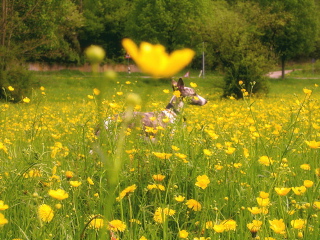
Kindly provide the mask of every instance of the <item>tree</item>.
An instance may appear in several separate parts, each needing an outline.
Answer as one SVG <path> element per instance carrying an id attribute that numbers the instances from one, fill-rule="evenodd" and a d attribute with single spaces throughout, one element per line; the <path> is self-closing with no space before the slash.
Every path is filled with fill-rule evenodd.
<path id="1" fill-rule="evenodd" d="M 260 34 L 257 24 L 260 15 L 259 13 L 261 9 L 255 4 L 249 3 L 240 3 L 233 6 L 230 6 L 222 2 L 215 2 L 208 11 L 212 13 L 207 15 L 206 24 L 203 33 L 203 39 L 207 42 L 208 49 L 219 62 L 225 74 L 223 92 L 223 97 L 233 96 L 237 98 L 242 98 L 244 89 L 248 92 L 256 93 L 263 90 L 267 92 L 264 76 L 270 66 L 270 54 L 268 49 L 263 45 L 259 39 Z M 239 84 L 240 80 L 244 84 Z"/>
<path id="2" fill-rule="evenodd" d="M 131 11 L 129 15 L 126 27 L 126 35 L 136 41 L 136 42 L 147 41 L 154 43 L 160 43 L 166 47 L 170 51 L 184 47 L 191 47 L 202 42 L 200 36 L 195 31 L 201 23 L 200 21 L 203 9 L 203 2 L 208 2 L 201 0 L 135 0 Z"/>
<path id="3" fill-rule="evenodd" d="M 121 40 L 124 36 L 124 32 L 125 26 L 127 20 L 127 16 L 131 8 L 131 0 L 98 0 L 94 1 L 90 0 L 84 0 L 79 3 L 78 4 L 85 18 L 84 26 L 80 29 L 79 34 L 79 39 L 82 49 L 84 49 L 92 44 L 101 45 L 107 52 L 107 58 L 119 62 L 119 60 L 123 58 L 123 56 L 121 44 Z"/>
<path id="4" fill-rule="evenodd" d="M 261 6 L 269 11 L 268 16 L 269 24 L 264 24 L 263 34 L 261 37 L 263 44 L 269 47 L 280 59 L 282 67 L 282 78 L 284 78 L 285 64 L 288 60 L 300 54 L 305 53 L 303 54 L 309 53 L 313 50 L 318 29 L 317 13 L 314 0 L 301 0 L 297 1 L 285 0 L 256 0 Z"/>
<path id="5" fill-rule="evenodd" d="M 22 97 L 23 91 L 19 88 L 27 88 L 27 83 L 30 78 L 29 73 L 23 70 L 23 66 L 24 60 L 50 59 L 56 58 L 75 62 L 79 60 L 79 49 L 76 36 L 76 29 L 82 25 L 82 18 L 76 7 L 71 0 L 48 1 L 34 0 L 17 0 L 13 1 L 5 0 L 1 0 L 0 5 L 2 10 L 0 14 L 0 98 L 6 93 L 2 89 L 11 84 L 21 96 L 14 97 L 15 101 L 19 101 L 18 97 Z"/>

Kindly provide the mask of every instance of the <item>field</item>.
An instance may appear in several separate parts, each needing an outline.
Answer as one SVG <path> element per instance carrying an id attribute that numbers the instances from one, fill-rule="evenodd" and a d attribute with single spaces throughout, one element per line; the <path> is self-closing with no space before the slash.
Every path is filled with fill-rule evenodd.
<path id="1" fill-rule="evenodd" d="M 260 239 L 264 240 L 281 239 L 297 239 L 318 240 L 320 233 L 320 154 L 320 132 L 319 79 L 296 79 L 297 73 L 285 80 L 270 80 L 270 94 L 259 98 L 249 95 L 242 100 L 220 99 L 221 76 L 211 74 L 204 78 L 185 78 L 187 87 L 192 82 L 197 84 L 196 91 L 209 101 L 204 107 L 187 106 L 182 115 L 173 125 L 165 129 L 153 129 L 157 136 L 155 141 L 146 138 L 139 127 L 127 130 L 126 123 L 120 123 L 107 131 L 101 131 L 100 138 L 94 135 L 97 124 L 107 117 L 130 109 L 130 104 L 125 101 L 127 94 L 133 92 L 140 95 L 143 102 L 134 108 L 143 111 L 161 111 L 167 104 L 172 95 L 170 80 L 159 80 L 143 78 L 138 74 L 120 74 L 115 79 L 77 72 L 63 71 L 51 73 L 35 73 L 37 83 L 29 97 L 30 102 L 15 104 L 0 102 L 0 222 L 0 239 L 21 239 L 25 240 L 54 239 L 126 239 L 130 240 L 189 239 Z"/>

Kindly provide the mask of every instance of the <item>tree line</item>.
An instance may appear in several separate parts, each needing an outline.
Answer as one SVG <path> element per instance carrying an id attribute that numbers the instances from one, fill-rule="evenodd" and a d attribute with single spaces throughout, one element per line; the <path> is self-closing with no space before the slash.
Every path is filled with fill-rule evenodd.
<path id="1" fill-rule="evenodd" d="M 286 61 L 299 56 L 318 58 L 320 54 L 319 22 L 319 0 L 212 0 L 54 0 L 43 1 L 39 0 L 1 0 L 0 27 L 0 73 L 12 68 L 25 61 L 39 61 L 80 64 L 84 62 L 83 55 L 84 49 L 92 44 L 99 45 L 106 49 L 107 55 L 106 61 L 119 63 L 124 61 L 124 54 L 121 44 L 121 38 L 128 37 L 138 43 L 144 41 L 163 44 L 169 51 L 185 47 L 193 48 L 197 54 L 191 66 L 199 69 L 202 63 L 201 57 L 204 50 L 206 54 L 206 69 L 215 69 L 220 68 L 225 72 L 227 84 L 226 95 L 239 89 L 236 83 L 239 80 L 251 82 L 260 77 L 273 62 L 280 62 L 284 70 Z"/>

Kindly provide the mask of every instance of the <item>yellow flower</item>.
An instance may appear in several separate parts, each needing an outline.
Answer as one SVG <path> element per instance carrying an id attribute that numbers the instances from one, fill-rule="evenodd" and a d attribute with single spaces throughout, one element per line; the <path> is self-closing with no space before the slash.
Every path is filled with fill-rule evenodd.
<path id="1" fill-rule="evenodd" d="M 92 218 L 89 224 L 89 228 L 95 229 L 99 229 L 103 228 L 104 224 L 104 219 L 100 218 L 94 218 L 93 220 Z"/>
<path id="2" fill-rule="evenodd" d="M 225 231 L 225 226 L 222 224 L 216 224 L 213 226 L 213 230 L 218 233 L 221 233 Z"/>
<path id="3" fill-rule="evenodd" d="M 203 149 L 203 153 L 208 156 L 211 156 L 212 154 L 212 152 L 211 151 L 207 149 Z"/>
<path id="4" fill-rule="evenodd" d="M 180 195 L 174 198 L 177 202 L 183 202 L 185 198 L 186 197 L 184 197 Z"/>
<path id="5" fill-rule="evenodd" d="M 94 185 L 94 184 L 93 180 L 89 177 L 88 176 L 87 181 L 90 185 Z"/>
<path id="6" fill-rule="evenodd" d="M 203 189 L 205 189 L 208 185 L 210 182 L 210 181 L 207 175 L 201 175 L 197 177 L 197 183 L 196 181 L 195 185 Z"/>
<path id="7" fill-rule="evenodd" d="M 153 175 L 152 178 L 156 181 L 163 181 L 166 176 L 159 174 L 155 175 Z"/>
<path id="8" fill-rule="evenodd" d="M 76 187 L 78 187 L 83 183 L 79 181 L 71 181 L 69 182 L 71 186 Z"/>
<path id="9" fill-rule="evenodd" d="M 12 86 L 8 86 L 8 90 L 10 91 L 14 91 L 14 88 Z"/>
<path id="10" fill-rule="evenodd" d="M 8 223 L 8 221 L 2 213 L 0 213 L 0 226 L 2 226 Z"/>
<path id="11" fill-rule="evenodd" d="M 189 49 L 176 50 L 169 55 L 165 50 L 165 47 L 159 44 L 153 45 L 149 43 L 145 42 L 141 43 L 139 48 L 131 39 L 123 39 L 122 44 L 126 51 L 132 58 L 143 72 L 150 74 L 155 77 L 170 77 L 177 73 L 190 63 L 195 53 L 193 50 Z"/>
<path id="12" fill-rule="evenodd" d="M 314 183 L 313 181 L 309 180 L 304 180 L 304 186 L 308 188 L 312 187 Z"/>
<path id="13" fill-rule="evenodd" d="M 274 161 L 270 158 L 267 156 L 261 156 L 258 161 L 259 161 L 259 163 L 263 165 L 268 166 L 272 165 Z"/>
<path id="14" fill-rule="evenodd" d="M 304 170 L 308 170 L 307 171 L 311 170 L 311 168 L 309 164 L 303 164 L 299 166 L 301 167 L 300 168 Z"/>
<path id="15" fill-rule="evenodd" d="M 247 209 L 253 214 L 260 214 L 262 211 L 262 209 L 257 207 L 251 207 L 253 208 L 248 207 Z"/>
<path id="16" fill-rule="evenodd" d="M 122 191 L 121 192 L 119 195 L 120 196 L 115 199 L 118 201 L 119 201 L 123 199 L 124 197 L 130 193 L 133 193 L 136 189 L 137 187 L 135 183 L 134 185 L 132 185 L 126 188 Z"/>
<path id="17" fill-rule="evenodd" d="M 185 230 L 181 230 L 180 232 L 179 230 L 179 238 L 184 238 L 184 239 L 188 237 L 189 233 Z"/>
<path id="18" fill-rule="evenodd" d="M 167 215 L 168 216 L 173 216 L 175 214 L 175 210 L 167 208 L 159 208 L 161 207 L 157 208 L 154 214 L 154 220 L 159 223 L 163 223 Z"/>
<path id="19" fill-rule="evenodd" d="M 66 178 L 69 179 L 73 177 L 74 175 L 75 174 L 71 171 L 66 171 L 65 174 Z"/>
<path id="20" fill-rule="evenodd" d="M 0 200 L 0 211 L 2 211 L 7 209 L 10 207 L 6 204 L 4 204 L 4 201 Z"/>
<path id="21" fill-rule="evenodd" d="M 147 189 L 150 190 L 154 189 L 158 189 L 162 191 L 165 191 L 165 187 L 163 185 L 159 184 L 151 184 L 147 186 Z"/>
<path id="22" fill-rule="evenodd" d="M 297 195 L 301 195 L 306 192 L 306 187 L 304 186 L 300 186 L 302 187 L 292 187 L 292 191 Z"/>
<path id="23" fill-rule="evenodd" d="M 319 178 L 320 176 L 320 168 L 316 168 L 318 169 L 315 169 L 315 173 Z"/>
<path id="24" fill-rule="evenodd" d="M 281 234 L 285 234 L 285 222 L 284 224 L 283 219 L 278 219 L 280 220 L 275 219 L 273 220 L 269 220 L 270 226 L 271 229 L 276 233 Z"/>
<path id="25" fill-rule="evenodd" d="M 259 196 L 264 199 L 269 198 L 269 193 L 262 191 L 260 191 Z"/>
<path id="26" fill-rule="evenodd" d="M 221 221 L 221 225 L 224 225 L 224 230 L 226 231 L 235 230 L 237 225 L 236 223 L 237 222 L 231 219 L 227 219 L 229 220 L 224 220 L 222 223 Z"/>
<path id="27" fill-rule="evenodd" d="M 270 199 L 268 198 L 263 198 L 257 197 L 256 199 L 259 206 L 264 207 L 271 205 L 270 204 Z"/>
<path id="28" fill-rule="evenodd" d="M 25 103 L 29 103 L 30 101 L 31 100 L 27 97 L 25 97 L 25 99 L 24 97 L 22 101 Z"/>
<path id="29" fill-rule="evenodd" d="M 163 92 L 167 94 L 170 93 L 170 90 L 166 89 L 164 89 Z"/>
<path id="30" fill-rule="evenodd" d="M 117 231 L 124 232 L 124 231 L 126 228 L 126 224 L 120 220 L 113 220 L 109 222 L 109 230 L 113 231 Z"/>
<path id="31" fill-rule="evenodd" d="M 253 220 L 252 223 L 248 223 L 247 226 L 247 227 L 250 231 L 251 232 L 256 232 L 260 229 L 262 225 L 262 221 L 257 220 Z"/>
<path id="32" fill-rule="evenodd" d="M 143 236 L 141 236 L 139 240 L 147 240 L 147 238 Z"/>
<path id="33" fill-rule="evenodd" d="M 309 147 L 313 149 L 317 149 L 320 148 L 320 140 L 319 142 L 312 140 L 314 141 L 305 141 L 305 142 Z"/>
<path id="34" fill-rule="evenodd" d="M 86 96 L 90 99 L 94 99 L 94 96 L 92 95 L 88 95 Z"/>
<path id="35" fill-rule="evenodd" d="M 318 209 L 320 209 L 320 201 L 315 201 L 313 204 L 314 207 Z"/>
<path id="36" fill-rule="evenodd" d="M 100 90 L 96 88 L 93 89 L 93 94 L 95 95 L 99 95 L 100 94 Z"/>
<path id="37" fill-rule="evenodd" d="M 225 150 L 226 153 L 230 155 L 234 153 L 236 149 L 237 148 L 229 147 L 228 146 L 227 150 Z"/>
<path id="38" fill-rule="evenodd" d="M 38 215 L 41 221 L 45 222 L 49 222 L 53 219 L 54 215 L 54 213 L 52 209 L 49 205 L 43 204 L 38 207 Z"/>
<path id="39" fill-rule="evenodd" d="M 196 88 L 197 86 L 197 84 L 193 82 L 191 82 L 190 85 L 192 88 Z"/>
<path id="40" fill-rule="evenodd" d="M 312 90 L 305 88 L 304 87 L 303 92 L 307 95 L 311 95 L 312 91 Z"/>
<path id="41" fill-rule="evenodd" d="M 188 199 L 186 203 L 187 207 L 195 211 L 201 211 L 201 207 L 202 207 L 200 203 L 197 201 L 193 199 Z"/>
<path id="42" fill-rule="evenodd" d="M 57 209 L 61 209 L 62 208 L 62 204 L 58 203 L 59 204 L 55 204 L 55 208 Z"/>
<path id="43" fill-rule="evenodd" d="M 157 157 L 161 159 L 168 159 L 173 155 L 168 153 L 153 152 L 153 154 Z"/>
<path id="44" fill-rule="evenodd" d="M 295 219 L 297 220 L 292 220 L 291 222 L 291 226 L 296 229 L 303 229 L 305 226 L 307 221 L 303 219 Z"/>
<path id="45" fill-rule="evenodd" d="M 288 194 L 291 190 L 291 188 L 280 188 L 276 187 L 274 188 L 277 194 L 281 196 L 284 196 Z"/>
<path id="46" fill-rule="evenodd" d="M 48 194 L 52 197 L 59 200 L 63 200 L 69 197 L 68 193 L 66 192 L 62 189 L 57 189 L 59 190 L 49 190 Z"/>

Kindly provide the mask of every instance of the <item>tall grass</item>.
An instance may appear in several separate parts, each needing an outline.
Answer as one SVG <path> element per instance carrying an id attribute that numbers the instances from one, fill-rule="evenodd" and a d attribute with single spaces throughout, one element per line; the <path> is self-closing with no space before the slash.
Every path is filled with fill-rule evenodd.
<path id="1" fill-rule="evenodd" d="M 216 87 L 221 79 L 215 76 L 185 79 L 185 83 L 196 82 L 198 93 L 210 101 L 203 107 L 188 106 L 174 124 L 165 129 L 156 129 L 156 141 L 147 140 L 140 128 L 127 129 L 122 123 L 116 124 L 96 137 L 94 133 L 98 123 L 97 106 L 98 97 L 93 93 L 95 77 L 90 74 L 63 72 L 59 73 L 38 75 L 39 84 L 46 90 L 34 89 L 30 104 L 17 104 L 1 103 L 0 108 L 0 175 L 0 198 L 7 207 L 0 206 L 1 239 L 103 239 L 180 239 L 253 239 L 257 236 L 261 239 L 300 239 L 316 240 L 320 234 L 319 225 L 320 198 L 319 185 L 319 136 L 320 122 L 318 80 L 274 80 L 270 82 L 271 90 L 269 96 L 262 98 L 248 98 L 238 101 L 230 99 L 222 100 Z M 136 108 L 142 111 L 161 111 L 171 98 L 171 94 L 163 93 L 164 89 L 171 89 L 170 80 L 157 80 L 142 78 L 137 74 L 130 75 L 124 74 L 112 81 L 100 76 L 98 81 L 105 81 L 106 90 L 101 93 L 103 111 L 99 114 L 103 118 L 122 112 L 126 109 L 125 96 L 132 92 L 141 94 L 142 104 Z M 59 200 L 49 195 L 49 190 L 64 189 L 68 194 L 67 198 Z M 118 158 L 120 153 L 122 163 L 120 171 L 115 173 L 111 162 Z M 120 174 L 115 188 L 110 188 L 110 174 Z M 281 196 L 274 189 L 283 187 L 291 189 L 288 194 Z M 41 204 L 49 205 L 53 211 L 44 211 L 39 215 L 38 211 Z M 261 221 L 261 227 L 247 227 L 253 220 Z M 123 145 L 119 146 L 121 130 L 124 136 Z M 282 218 L 285 226 L 272 222 Z"/>

